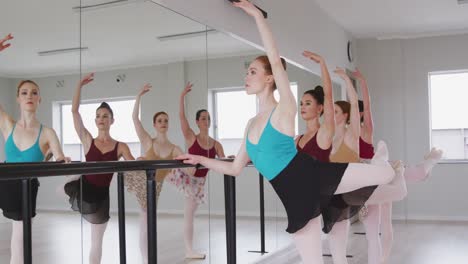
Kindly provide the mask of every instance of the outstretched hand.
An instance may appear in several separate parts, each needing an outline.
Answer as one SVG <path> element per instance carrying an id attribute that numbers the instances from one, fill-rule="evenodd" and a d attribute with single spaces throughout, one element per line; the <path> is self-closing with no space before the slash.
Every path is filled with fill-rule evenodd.
<path id="1" fill-rule="evenodd" d="M 192 90 L 193 84 L 189 82 L 188 82 L 183 91 L 182 92 L 181 96 L 184 97 Z"/>
<path id="2" fill-rule="evenodd" d="M 139 94 L 139 96 L 141 96 L 145 94 L 150 91 L 152 87 L 151 84 L 148 83 L 144 85 Z"/>
<path id="3" fill-rule="evenodd" d="M 173 159 L 178 160 L 184 161 L 183 162 L 183 163 L 188 164 L 195 165 L 200 164 L 201 158 L 202 157 L 198 155 L 188 154 L 182 154 L 178 156 Z"/>
<path id="4" fill-rule="evenodd" d="M 253 17 L 255 17 L 259 16 L 263 18 L 263 14 L 262 13 L 255 5 L 250 2 L 246 0 L 237 0 L 239 1 L 232 2 L 232 5 L 236 7 L 240 8 L 246 12 L 249 15 Z"/>
<path id="5" fill-rule="evenodd" d="M 71 163 L 71 158 L 69 157 L 64 157 L 57 159 L 58 162 Z"/>
<path id="6" fill-rule="evenodd" d="M 5 43 L 8 41 L 13 39 L 13 37 L 11 33 L 9 34 L 1 40 L 0 41 L 0 51 L 2 51 L 7 48 L 11 46 L 11 44 L 9 43 Z"/>
<path id="7" fill-rule="evenodd" d="M 81 81 L 80 82 L 80 87 L 82 87 L 92 82 L 93 80 L 94 82 L 94 73 L 91 73 L 83 77 Z"/>
<path id="8" fill-rule="evenodd" d="M 340 67 L 336 67 L 336 70 L 335 68 L 334 73 L 341 77 L 342 79 L 346 79 L 349 78 L 344 69 Z"/>
<path id="9" fill-rule="evenodd" d="M 318 54 L 305 50 L 302 54 L 303 56 L 312 60 L 317 63 L 321 63 L 323 62 L 323 58 L 319 55 Z"/>

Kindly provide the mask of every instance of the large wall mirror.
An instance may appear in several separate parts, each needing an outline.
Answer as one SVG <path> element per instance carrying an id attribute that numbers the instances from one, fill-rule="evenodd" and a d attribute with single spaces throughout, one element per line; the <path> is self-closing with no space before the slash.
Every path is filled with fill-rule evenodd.
<path id="1" fill-rule="evenodd" d="M 60 123 L 55 122 L 54 102 L 58 100 L 70 100 L 67 96 L 77 81 L 70 74 L 80 74 L 80 21 L 79 0 L 65 1 L 50 0 L 42 1 L 21 0 L 4 2 L 0 10 L 1 38 L 11 33 L 13 39 L 8 42 L 12 45 L 0 53 L 0 104 L 8 115 L 14 119 L 15 127 L 0 137 L 0 160 L 6 160 L 4 142 L 14 133 L 15 146 L 7 146 L 31 153 L 35 149 L 34 144 L 29 150 L 18 132 L 25 131 L 24 127 L 32 124 L 33 137 L 44 138 L 35 123 L 23 122 L 19 124 L 15 121 L 26 120 L 33 115 L 44 127 L 60 129 Z M 38 190 L 36 209 L 37 214 L 33 221 L 32 251 L 34 263 L 81 263 L 81 219 L 79 214 L 70 213 L 68 201 L 63 189 L 66 177 L 52 177 L 40 179 L 32 184 L 33 190 Z M 10 210 L 15 210 L 15 204 L 21 202 L 20 192 L 2 197 L 2 204 L 7 203 L 14 208 L 3 207 L 3 214 L 0 219 L 3 252 L 0 255 L 0 263 L 10 263 L 11 253 L 10 246 L 22 243 L 22 239 L 18 241 L 18 230 L 22 230 L 22 226 L 12 223 Z M 30 111 L 23 111 L 17 99 L 24 96 L 29 96 L 26 91 L 17 91 L 17 86 L 23 80 L 31 80 L 38 84 L 41 102 Z M 2 181 L 2 194 L 8 191 L 5 186 L 15 187 Z M 17 261 L 18 253 L 14 249 L 12 261 Z M 34 93 L 29 99 L 36 98 Z"/>
<path id="2" fill-rule="evenodd" d="M 44 125 L 55 129 L 66 155 L 77 161 L 85 161 L 93 143 L 103 156 L 109 153 L 99 150 L 99 141 L 107 136 L 125 144 L 133 157 L 171 159 L 180 152 L 196 151 L 220 157 L 236 155 L 241 143 L 247 121 L 257 113 L 256 97 L 247 96 L 244 90 L 244 79 L 249 63 L 263 52 L 230 35 L 194 21 L 150 1 L 111 2 L 90 0 L 62 1 L 49 0 L 38 2 L 24 0 L 5 3 L 0 12 L 0 24 L 9 26 L 2 29 L 1 34 L 13 33 L 12 48 L 0 55 L 0 102 L 5 110 L 17 119 L 22 114 L 15 101 L 17 84 L 24 79 L 31 79 L 39 85 L 42 100 L 36 116 Z M 33 224 L 33 255 L 35 263 L 90 263 L 101 257 L 101 263 L 119 263 L 116 176 L 110 183 L 109 200 L 101 197 L 98 212 L 102 213 L 98 219 L 80 215 L 69 207 L 87 204 L 94 191 L 80 189 L 71 206 L 63 185 L 84 180 L 78 176 L 41 178 L 37 202 L 38 215 Z M 185 263 L 186 259 L 198 263 L 226 263 L 226 226 L 224 177 L 215 172 L 189 170 L 183 173 L 196 176 L 190 198 L 177 177 L 167 173 L 158 174 L 157 197 L 158 263 Z M 290 246 L 291 238 L 284 230 L 287 224 L 286 212 L 266 180 L 263 199 L 265 222 L 259 220 L 261 204 L 258 172 L 252 167 L 245 169 L 241 177 L 236 178 L 237 263 L 259 262 L 263 257 L 259 252 L 262 246 L 261 225 L 265 226 L 264 249 L 270 252 Z M 126 205 L 127 257 L 128 263 L 142 263 L 146 252 L 146 189 L 140 174 L 127 174 L 125 193 Z M 322 83 L 320 77 L 292 63 L 287 66 L 293 92 L 299 103 L 304 92 Z M 92 138 L 98 138 L 85 148 L 74 123 L 77 116 L 73 112 L 73 97 L 77 95 L 80 90 L 79 112 L 82 124 Z M 97 110 L 105 101 L 112 110 L 113 121 L 106 125 L 106 116 Z M 296 134 L 305 133 L 306 126 L 299 113 L 296 124 Z M 334 99 L 342 98 L 341 84 L 333 83 Z M 1 218 L 3 233 L 8 236 L 9 220 Z M 0 260 L 6 263 L 11 255 L 0 253 Z"/>

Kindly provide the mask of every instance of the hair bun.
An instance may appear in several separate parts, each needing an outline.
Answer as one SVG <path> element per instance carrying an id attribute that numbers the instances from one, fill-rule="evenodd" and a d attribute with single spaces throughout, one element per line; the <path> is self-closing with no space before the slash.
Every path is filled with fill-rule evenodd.
<path id="1" fill-rule="evenodd" d="M 110 105 L 108 103 L 104 102 L 103 101 L 99 107 L 100 108 L 110 108 Z"/>
<path id="2" fill-rule="evenodd" d="M 318 85 L 314 88 L 314 90 L 315 92 L 321 94 L 319 95 L 324 95 L 324 90 L 322 86 Z"/>
<path id="3" fill-rule="evenodd" d="M 102 102 L 100 106 L 97 109 L 97 110 L 102 109 L 106 109 L 110 112 L 112 119 L 114 116 L 114 114 L 112 109 L 108 103 L 104 102 Z"/>

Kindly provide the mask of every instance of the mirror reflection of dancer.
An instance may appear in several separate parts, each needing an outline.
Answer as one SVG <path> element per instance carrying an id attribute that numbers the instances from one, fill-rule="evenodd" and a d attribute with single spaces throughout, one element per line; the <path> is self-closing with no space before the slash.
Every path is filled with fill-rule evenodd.
<path id="1" fill-rule="evenodd" d="M 65 185 L 65 191 L 68 196 L 73 210 L 80 212 L 83 218 L 91 224 L 91 248 L 89 258 L 89 264 L 97 264 L 101 263 L 102 251 L 102 242 L 109 218 L 109 187 L 113 177 L 113 173 L 108 174 L 84 175 L 81 178 L 70 182 Z M 98 134 L 95 139 L 84 125 L 79 109 L 81 97 L 81 89 L 95 79 L 92 73 L 85 76 L 78 84 L 73 98 L 72 107 L 73 120 L 76 132 L 82 144 L 85 153 L 86 161 L 116 161 L 123 157 L 126 160 L 134 160 L 127 144 L 117 141 L 111 137 L 110 132 L 111 125 L 114 123 L 113 111 L 107 103 L 103 102 L 96 110 L 95 123 L 98 129 Z"/>
<path id="2" fill-rule="evenodd" d="M 171 142 L 167 136 L 167 132 L 169 128 L 169 115 L 165 112 L 158 112 L 153 115 L 153 126 L 156 132 L 156 137 L 152 138 L 150 134 L 145 129 L 139 117 L 140 104 L 142 96 L 149 92 L 152 88 L 150 84 L 145 84 L 137 96 L 133 111 L 133 122 L 144 153 L 143 160 L 172 160 L 183 152 L 181 148 Z M 125 178 L 126 184 L 129 191 L 135 194 L 140 205 L 140 250 L 143 263 L 148 263 L 147 216 L 147 177 L 145 171 L 128 172 Z M 162 188 L 164 180 L 171 170 L 166 169 L 164 170 L 157 170 L 155 177 L 156 183 L 156 204 L 157 204 Z"/>
<path id="3" fill-rule="evenodd" d="M 392 201 L 373 205 L 367 205 L 363 217 L 363 221 L 366 231 L 366 235 L 368 242 L 368 264 L 388 264 L 393 241 L 392 210 Z M 366 79 L 357 68 L 353 74 L 360 85 L 362 93 L 363 101 L 359 101 L 359 107 L 361 122 L 361 132 L 359 142 L 360 154 L 360 158 L 366 161 L 371 160 L 374 154 L 373 141 L 373 121 L 371 109 L 371 102 L 370 95 Z M 435 165 L 442 157 L 443 152 L 433 147 L 430 152 L 426 154 L 423 161 L 417 165 L 413 166 L 406 166 L 404 172 L 404 178 L 406 182 L 419 182 L 426 179 Z"/>
<path id="4" fill-rule="evenodd" d="M 348 110 L 345 114 L 337 104 L 334 109 L 331 79 L 324 58 L 314 53 L 306 51 L 302 54 L 319 64 L 321 68 L 323 83 L 323 88 L 319 86 L 312 90 L 306 91 L 301 100 L 301 116 L 306 122 L 307 129 L 305 134 L 298 137 L 296 143 L 298 151 L 305 153 L 323 162 L 340 162 L 344 163 L 359 162 L 358 146 L 359 130 L 359 116 L 357 104 L 357 95 L 352 86 L 347 85 L 347 90 L 350 95 L 349 97 L 355 104 L 353 113 L 356 118 L 350 120 L 349 103 L 344 102 Z M 346 251 L 350 224 L 348 220 L 358 213 L 362 206 L 372 193 L 376 186 L 363 188 L 347 193 L 333 196 L 328 206 L 322 210 L 322 215 L 324 226 L 322 230 L 327 233 L 330 250 L 335 264 L 347 264 Z M 344 72 L 341 68 L 334 71 L 342 77 Z M 319 120 L 323 113 L 324 118 L 322 126 Z M 338 116 L 335 125 L 335 112 Z"/>
<path id="5" fill-rule="evenodd" d="M 46 153 L 52 153 L 57 161 L 70 161 L 69 157 L 64 157 L 61 145 L 54 130 L 44 126 L 38 121 L 36 116 L 38 107 L 41 101 L 40 90 L 39 86 L 33 81 L 29 80 L 22 80 L 17 87 L 17 96 L 16 100 L 20 108 L 20 117 L 17 121 L 7 114 L 0 103 L 0 128 L 1 134 L 5 140 L 5 148 L 6 162 L 40 162 L 45 160 Z M 5 180 L 0 182 L 0 207 L 5 217 L 12 220 L 11 253 L 10 264 L 20 264 L 24 263 L 23 252 L 23 226 L 22 203 L 22 180 Z M 37 178 L 31 179 L 31 192 L 32 208 L 31 215 L 33 218 L 36 214 L 36 205 L 39 183 Z M 0 53 L 12 45 L 6 42 L 12 40 L 13 36 L 10 34 L 0 41 Z"/>
<path id="6" fill-rule="evenodd" d="M 249 121 L 241 148 L 233 162 L 225 162 L 197 155 L 187 154 L 176 157 L 188 164 L 199 164 L 223 174 L 236 176 L 240 174 L 250 159 L 259 172 L 269 180 L 286 209 L 288 220 L 287 232 L 292 233 L 296 245 L 305 264 L 318 264 L 323 263 L 320 233 L 320 217 L 322 208 L 329 202 L 333 195 L 349 192 L 363 187 L 390 183 L 394 177 L 394 171 L 386 160 L 388 155 L 385 143 L 379 143 L 371 165 L 356 163 L 323 163 L 301 152 L 297 152 L 293 137 L 295 128 L 295 118 L 297 111 L 297 107 L 285 69 L 285 63 L 280 57 L 270 29 L 261 12 L 252 4 L 245 0 L 241 0 L 232 4 L 240 8 L 255 19 L 259 31 L 268 56 L 260 56 L 250 64 L 245 80 L 247 93 L 256 95 L 259 101 L 259 113 Z M 279 103 L 274 99 L 273 92 L 277 88 L 280 95 Z"/>
<path id="7" fill-rule="evenodd" d="M 222 145 L 216 140 L 209 136 L 209 130 L 211 123 L 210 115 L 207 110 L 203 109 L 197 111 L 196 116 L 196 123 L 200 132 L 197 135 L 190 126 L 185 114 L 185 96 L 192 90 L 193 84 L 188 83 L 180 95 L 179 110 L 179 117 L 185 141 L 185 145 L 188 146 L 188 153 L 204 156 L 210 158 L 224 158 L 225 156 Z M 186 258 L 191 259 L 204 259 L 206 254 L 198 253 L 193 250 L 194 216 L 199 204 L 204 200 L 204 188 L 208 169 L 196 169 L 191 175 L 190 180 L 192 187 L 189 187 L 198 190 L 196 191 L 192 191 L 193 195 L 186 195 L 185 199 L 184 222 L 184 238 L 186 254 Z"/>

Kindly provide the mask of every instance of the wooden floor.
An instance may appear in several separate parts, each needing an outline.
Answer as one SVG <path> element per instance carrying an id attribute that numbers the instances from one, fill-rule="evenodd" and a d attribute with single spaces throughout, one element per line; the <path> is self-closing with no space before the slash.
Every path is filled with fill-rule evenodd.
<path id="1" fill-rule="evenodd" d="M 468 223 L 414 223 L 396 222 L 395 226 L 395 244 L 391 262 L 397 264 L 427 264 L 468 263 Z M 33 264 L 49 264 L 60 263 L 75 264 L 88 263 L 87 257 L 89 250 L 89 226 L 86 222 L 82 222 L 78 215 L 65 213 L 48 213 L 40 212 L 33 223 Z M 204 264 L 210 263 L 219 264 L 226 263 L 224 218 L 218 218 L 198 217 L 196 222 L 195 241 L 196 249 L 207 254 L 207 259 L 202 261 L 188 261 L 184 260 L 182 217 L 178 216 L 159 216 L 158 221 L 158 263 L 167 264 L 197 263 Z M 260 250 L 258 219 L 237 219 L 237 263 L 251 263 L 258 259 L 261 255 L 247 252 L 251 250 Z M 116 216 L 112 216 L 107 229 L 104 240 L 103 263 L 118 264 L 119 260 L 118 229 Z M 291 238 L 284 230 L 287 224 L 283 221 L 271 221 L 266 224 L 267 238 L 267 251 L 273 251 L 277 249 L 284 248 L 291 244 Z M 127 263 L 141 263 L 138 240 L 138 217 L 134 215 L 127 215 Z M 367 263 L 365 236 L 352 234 L 356 231 L 362 231 L 362 227 L 357 224 L 352 226 L 348 253 L 354 256 L 348 263 Z M 0 226 L 0 263 L 9 263 L 9 252 L 11 229 L 11 224 L 3 222 Z M 324 243 L 324 252 L 327 253 L 327 243 Z M 332 263 L 329 258 L 324 263 Z M 293 264 L 286 260 L 282 263 Z"/>

